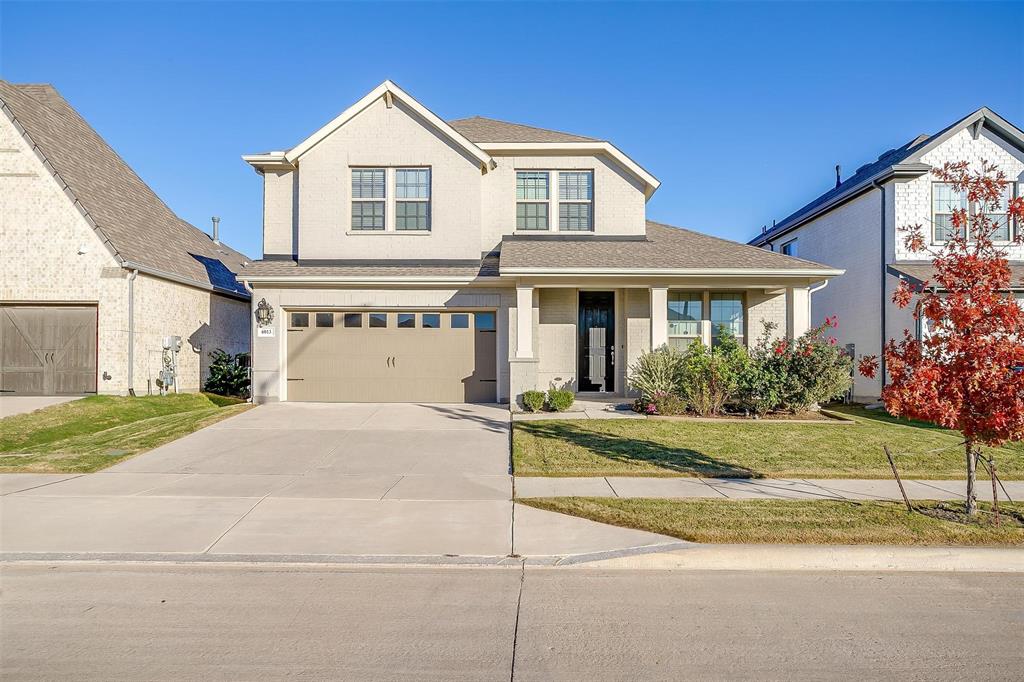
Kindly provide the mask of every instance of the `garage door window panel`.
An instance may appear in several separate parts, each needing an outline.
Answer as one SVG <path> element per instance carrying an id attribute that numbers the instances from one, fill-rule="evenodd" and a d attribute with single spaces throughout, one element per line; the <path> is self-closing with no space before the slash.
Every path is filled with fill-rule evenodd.
<path id="1" fill-rule="evenodd" d="M 362 313 L 346 313 L 344 316 L 344 328 L 362 328 Z"/>
<path id="2" fill-rule="evenodd" d="M 290 327 L 297 328 L 307 328 L 309 325 L 309 313 L 290 313 Z"/>
<path id="3" fill-rule="evenodd" d="M 426 329 L 439 329 L 441 325 L 441 318 L 440 314 L 432 313 L 424 313 L 422 316 L 422 327 Z"/>
<path id="4" fill-rule="evenodd" d="M 321 328 L 329 328 L 334 326 L 334 314 L 321 312 L 322 313 L 316 313 L 315 320 L 316 327 Z"/>
<path id="5" fill-rule="evenodd" d="M 369 327 L 372 328 L 387 328 L 387 313 L 371 313 L 368 315 Z"/>
<path id="6" fill-rule="evenodd" d="M 464 313 L 451 314 L 450 320 L 452 329 L 469 329 L 469 315 Z"/>
<path id="7" fill-rule="evenodd" d="M 397 324 L 398 328 L 416 328 L 416 318 L 415 314 L 398 314 L 397 319 Z"/>

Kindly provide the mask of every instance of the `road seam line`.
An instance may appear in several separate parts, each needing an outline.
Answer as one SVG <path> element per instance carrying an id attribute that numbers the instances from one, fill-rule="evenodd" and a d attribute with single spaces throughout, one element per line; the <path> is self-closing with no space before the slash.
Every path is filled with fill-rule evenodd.
<path id="1" fill-rule="evenodd" d="M 620 496 L 617 491 L 608 479 L 607 475 L 603 478 L 606 484 L 612 492 L 615 497 L 619 498 Z"/>
<path id="2" fill-rule="evenodd" d="M 510 682 L 514 682 L 515 676 L 515 665 L 517 644 L 519 624 L 523 591 L 525 580 L 525 558 L 521 566 L 521 574 L 519 590 L 516 607 L 516 613 L 514 627 L 512 646 L 511 664 L 510 669 Z"/>
<path id="3" fill-rule="evenodd" d="M 72 480 L 88 474 L 78 474 L 76 475 L 72 475 L 67 478 L 49 482 L 10 492 L 2 494 L 3 497 L 10 496 L 36 489 Z"/>

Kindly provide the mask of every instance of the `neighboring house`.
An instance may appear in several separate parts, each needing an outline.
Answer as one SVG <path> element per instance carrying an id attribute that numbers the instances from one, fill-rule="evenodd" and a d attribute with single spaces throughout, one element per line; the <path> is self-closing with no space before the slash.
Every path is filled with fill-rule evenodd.
<path id="1" fill-rule="evenodd" d="M 777 323 L 778 333 L 801 334 L 808 326 L 810 287 L 839 274 L 840 270 L 646 220 L 646 202 L 660 185 L 657 179 L 608 141 L 477 117 L 452 121 L 442 120 L 388 80 L 293 149 L 242 157 L 264 178 L 264 257 L 239 275 L 253 288 L 254 312 L 268 323 L 257 327 L 254 340 L 254 392 L 255 400 L 488 402 L 515 399 L 526 390 L 568 385 L 573 391 L 624 395 L 628 367 L 644 351 L 666 344 L 682 347 L 698 338 L 710 344 L 724 325 L 749 344 L 760 334 L 762 320 Z"/>
<path id="2" fill-rule="evenodd" d="M 901 337 L 905 329 L 919 335 L 928 331 L 919 329 L 911 308 L 901 309 L 892 303 L 892 293 L 902 277 L 917 283 L 930 279 L 932 268 L 926 256 L 907 251 L 902 228 L 921 224 L 932 248 L 940 246 L 951 234 L 951 212 L 958 207 L 967 207 L 966 197 L 939 181 L 931 171 L 947 162 L 968 161 L 978 170 L 982 160 L 997 164 L 1010 180 L 1003 206 L 1014 196 L 1024 196 L 1024 132 L 985 107 L 933 135 L 920 135 L 898 149 L 890 150 L 858 169 L 855 174 L 753 239 L 749 244 L 782 253 L 811 259 L 845 270 L 845 275 L 813 295 L 812 318 L 818 321 L 829 315 L 838 315 L 840 325 L 835 334 L 843 345 L 852 344 L 855 356 L 880 355 L 884 340 Z M 1001 227 L 1018 290 L 1024 273 L 1024 246 L 1008 243 L 1024 226 L 1009 224 L 1004 217 Z M 872 379 L 856 376 L 854 397 L 868 401 L 880 396 L 882 376 Z"/>
<path id="3" fill-rule="evenodd" d="M 50 85 L 19 85 L 0 81 L 0 378 L 0 395 L 73 395 L 99 393 L 155 392 L 162 365 L 162 338 L 179 335 L 183 345 L 178 357 L 178 390 L 197 391 L 206 373 L 209 352 L 218 347 L 233 353 L 249 350 L 250 334 L 248 294 L 233 275 L 244 267 L 246 258 L 177 217 Z"/>

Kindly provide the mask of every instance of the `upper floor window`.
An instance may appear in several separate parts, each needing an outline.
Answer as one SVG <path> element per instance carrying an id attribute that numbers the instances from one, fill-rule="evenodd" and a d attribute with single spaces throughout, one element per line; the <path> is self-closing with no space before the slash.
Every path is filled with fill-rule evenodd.
<path id="1" fill-rule="evenodd" d="M 386 181 L 386 171 L 382 168 L 353 168 L 352 175 L 351 230 L 385 230 Z"/>
<path id="2" fill-rule="evenodd" d="M 559 230 L 576 231 L 593 231 L 593 171 L 564 171 L 559 173 Z"/>
<path id="3" fill-rule="evenodd" d="M 795 239 L 790 241 L 783 244 L 781 248 L 781 253 L 788 256 L 797 257 L 798 254 L 797 241 Z"/>
<path id="4" fill-rule="evenodd" d="M 1021 183 L 1006 183 L 999 202 L 988 206 L 969 205 L 966 191 L 956 192 L 949 183 L 933 183 L 932 202 L 933 240 L 937 243 L 945 242 L 952 238 L 955 232 L 952 223 L 953 212 L 958 209 L 968 210 L 968 224 L 974 216 L 983 211 L 989 218 L 993 241 L 1006 243 L 1012 239 L 1013 229 L 1008 213 L 1010 200 L 1013 198 L 1015 189 L 1020 192 Z M 968 239 L 972 236 L 968 233 Z"/>
<path id="5" fill-rule="evenodd" d="M 396 202 L 395 211 L 395 230 L 430 230 L 430 168 L 400 168 L 395 171 Z"/>
<path id="6" fill-rule="evenodd" d="M 545 171 L 519 171 L 516 175 L 516 230 L 549 230 L 548 211 L 550 195 L 549 186 L 550 174 Z"/>

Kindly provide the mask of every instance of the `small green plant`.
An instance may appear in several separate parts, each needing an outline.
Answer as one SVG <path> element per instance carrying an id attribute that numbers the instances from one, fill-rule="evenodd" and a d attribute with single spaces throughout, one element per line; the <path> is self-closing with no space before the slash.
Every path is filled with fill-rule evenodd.
<path id="1" fill-rule="evenodd" d="M 775 322 L 763 321 L 763 332 L 749 353 L 750 360 L 739 374 L 734 398 L 738 406 L 756 418 L 767 414 L 779 408 L 782 403 L 787 381 L 787 363 L 785 358 L 774 351 L 777 326 Z"/>
<path id="2" fill-rule="evenodd" d="M 686 402 L 678 395 L 671 393 L 660 393 L 653 396 L 641 406 L 643 409 L 636 410 L 646 414 L 653 415 L 680 415 L 685 413 L 688 407 Z"/>
<path id="3" fill-rule="evenodd" d="M 248 364 L 249 353 L 240 353 L 233 356 L 219 348 L 209 353 L 211 361 L 209 368 L 209 375 L 203 387 L 204 391 L 224 396 L 248 397 L 250 384 Z"/>
<path id="4" fill-rule="evenodd" d="M 652 401 L 657 395 L 676 394 L 681 393 L 681 378 L 683 363 L 683 353 L 664 345 L 652 351 L 642 353 L 635 363 L 629 367 L 629 383 L 631 388 L 639 392 L 642 401 L 646 403 Z"/>
<path id="5" fill-rule="evenodd" d="M 535 390 L 528 390 L 523 392 L 522 397 L 522 403 L 525 410 L 535 413 L 542 410 L 545 402 L 545 396 L 544 392 Z"/>
<path id="6" fill-rule="evenodd" d="M 562 412 L 567 410 L 573 405 L 575 397 L 573 392 L 568 389 L 550 388 L 547 394 L 547 403 L 550 410 L 557 412 Z"/>

